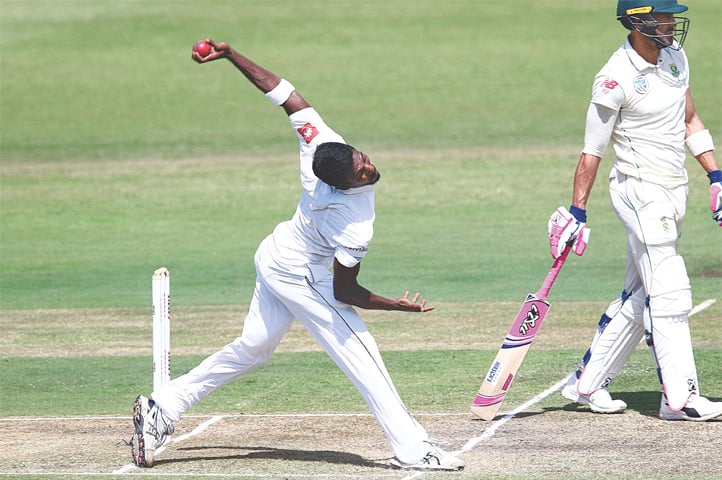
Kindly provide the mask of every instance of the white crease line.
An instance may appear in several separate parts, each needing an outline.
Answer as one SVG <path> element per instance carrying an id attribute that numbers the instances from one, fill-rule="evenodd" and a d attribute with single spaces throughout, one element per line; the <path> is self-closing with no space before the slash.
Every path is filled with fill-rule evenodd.
<path id="1" fill-rule="evenodd" d="M 156 449 L 154 455 L 156 457 L 166 449 L 167 445 L 181 442 L 189 438 L 197 435 L 203 432 L 209 427 L 224 418 L 221 414 L 213 417 L 197 426 L 197 427 L 190 432 L 177 437 L 171 437 L 168 443 L 165 444 Z M 130 463 L 111 473 L 114 474 L 122 474 L 138 468 L 134 463 Z"/>
<path id="2" fill-rule="evenodd" d="M 537 395 L 525 403 L 505 415 L 499 420 L 495 422 L 483 432 L 480 436 L 470 439 L 460 451 L 453 453 L 456 455 L 466 452 L 470 450 L 483 440 L 494 435 L 497 429 L 517 415 L 561 388 L 566 382 L 569 376 L 567 376 L 543 392 Z M 689 315 L 691 316 L 707 308 L 715 303 L 716 299 L 708 299 L 693 308 Z"/>
<path id="3" fill-rule="evenodd" d="M 553 385 L 543 392 L 537 395 L 528 401 L 506 414 L 500 419 L 492 423 L 480 436 L 472 438 L 459 450 L 450 453 L 453 455 L 458 456 L 471 450 L 484 440 L 491 437 L 495 434 L 497 429 L 519 414 L 558 390 L 566 383 L 568 376 Z M 432 472 L 420 471 L 405 477 L 401 480 L 411 480 Z"/>
<path id="4" fill-rule="evenodd" d="M 489 438 L 495 434 L 497 429 L 506 423 L 520 413 L 525 411 L 532 406 L 560 389 L 566 382 L 569 376 L 566 376 L 544 391 L 505 415 L 500 419 L 492 423 L 480 436 L 470 439 L 459 451 L 454 453 L 456 455 L 467 452 L 473 448 L 484 439 Z"/>
<path id="5" fill-rule="evenodd" d="M 190 432 L 180 436 L 171 438 L 171 443 L 176 443 L 181 442 L 193 436 L 197 435 L 201 433 L 209 427 L 224 418 L 225 416 L 221 415 L 217 415 L 204 422 Z M 155 452 L 157 453 L 166 448 L 163 446 Z"/>
<path id="6" fill-rule="evenodd" d="M 471 450 L 482 441 L 493 436 L 497 429 L 519 414 L 558 390 L 565 384 L 568 377 L 565 377 L 549 388 L 505 415 L 500 419 L 492 423 L 480 436 L 472 438 L 459 450 L 451 453 L 456 456 Z M 214 416 L 201 424 L 192 431 L 179 437 L 170 439 L 171 443 L 177 443 L 185 440 L 202 432 L 210 426 L 224 418 L 241 417 L 353 417 L 371 416 L 369 414 L 333 414 L 252 414 L 222 415 Z M 100 416 L 102 417 L 68 417 L 0 418 L 0 421 L 78 420 L 86 420 L 90 418 L 113 419 L 127 419 L 127 417 Z M 716 299 L 708 299 L 695 306 L 688 315 L 692 316 L 707 308 L 716 302 Z M 113 474 L 121 474 L 137 468 L 134 464 L 129 464 L 113 472 Z M 415 414 L 415 416 L 446 416 L 469 415 L 456 413 L 448 413 L 444 414 Z M 409 480 L 417 478 L 429 472 L 421 471 L 402 479 Z M 203 415 L 189 415 L 185 418 L 203 418 Z M 157 455 L 166 449 L 165 445 L 156 450 Z"/>
<path id="7" fill-rule="evenodd" d="M 123 474 L 128 472 L 137 468 L 134 464 L 130 463 L 132 464 L 127 464 L 120 468 L 112 472 L 112 474 Z"/>
<path id="8" fill-rule="evenodd" d="M 275 413 L 263 414 L 242 413 L 238 414 L 223 414 L 222 417 L 227 418 L 309 418 L 334 417 L 372 417 L 371 413 Z M 132 415 L 120 416 L 115 416 L 95 415 L 97 416 L 73 417 L 0 417 L 0 422 L 33 422 L 42 421 L 46 422 L 51 421 L 55 422 L 72 421 L 105 420 L 115 420 L 132 421 Z M 414 416 L 430 416 L 434 417 L 449 416 L 466 416 L 466 413 L 452 412 L 445 413 L 415 413 Z M 211 414 L 191 414 L 182 416 L 185 419 L 196 419 L 211 418 L 216 415 Z"/>
<path id="9" fill-rule="evenodd" d="M 287 474 L 265 473 L 182 473 L 159 472 L 143 472 L 143 476 L 138 478 L 189 478 L 193 479 L 200 478 L 212 478 L 255 479 L 264 478 L 277 480 L 282 478 L 285 479 L 330 479 L 334 480 L 343 479 L 357 480 L 367 478 L 382 478 L 399 479 L 399 475 L 394 473 L 380 474 L 373 474 L 369 476 L 359 476 L 359 474 L 320 473 L 312 474 L 286 473 Z M 98 477 L 105 478 L 109 475 L 105 473 L 78 472 L 44 471 L 42 472 L 0 472 L 1 477 L 12 475 L 12 478 L 21 477 L 30 477 L 34 478 L 43 477 L 80 478 L 87 477 L 91 478 Z"/>
<path id="10" fill-rule="evenodd" d="M 568 376 L 567 376 L 543 392 L 537 395 L 528 401 L 506 414 L 500 419 L 492 423 L 480 436 L 472 438 L 459 450 L 450 453 L 456 456 L 471 450 L 484 440 L 491 437 L 495 434 L 497 429 L 519 414 L 558 390 L 566 383 Z M 410 480 L 418 478 L 423 475 L 432 472 L 420 471 L 405 477 L 401 480 Z"/>
<path id="11" fill-rule="evenodd" d="M 497 429 L 519 414 L 563 387 L 569 377 L 566 376 L 555 384 L 544 391 L 505 415 L 500 419 L 492 423 L 480 436 L 472 438 L 459 450 L 451 453 L 456 456 L 469 451 L 475 447 L 482 441 L 493 436 Z M 708 299 L 696 306 L 690 311 L 689 316 L 692 316 L 707 308 L 715 303 L 716 299 Z M 401 480 L 410 480 L 418 478 L 425 474 L 430 472 L 420 471 L 404 478 Z"/>
<path id="12" fill-rule="evenodd" d="M 689 316 L 691 316 L 707 308 L 716 302 L 716 299 L 712 298 L 713 299 L 708 299 L 696 306 L 690 311 Z"/>

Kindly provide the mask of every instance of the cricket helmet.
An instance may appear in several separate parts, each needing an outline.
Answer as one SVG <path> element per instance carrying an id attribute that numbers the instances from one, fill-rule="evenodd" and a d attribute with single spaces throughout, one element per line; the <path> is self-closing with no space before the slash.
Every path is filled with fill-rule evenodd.
<path id="1" fill-rule="evenodd" d="M 638 31 L 645 36 L 654 40 L 659 48 L 671 48 L 675 50 L 681 49 L 687 34 L 689 26 L 689 18 L 675 16 L 673 22 L 659 22 L 653 14 L 675 14 L 687 11 L 688 7 L 680 4 L 675 0 L 618 0 L 617 7 L 617 18 L 626 29 Z"/>

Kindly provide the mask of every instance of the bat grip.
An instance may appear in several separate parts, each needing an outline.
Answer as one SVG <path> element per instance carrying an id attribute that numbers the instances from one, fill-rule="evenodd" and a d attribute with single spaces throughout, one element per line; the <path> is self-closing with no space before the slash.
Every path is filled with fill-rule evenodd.
<path id="1" fill-rule="evenodd" d="M 555 260 L 540 288 L 536 294 L 537 298 L 544 300 L 547 300 L 549 292 L 567 258 L 571 250 L 571 246 L 567 245 L 561 256 L 556 259 Z"/>

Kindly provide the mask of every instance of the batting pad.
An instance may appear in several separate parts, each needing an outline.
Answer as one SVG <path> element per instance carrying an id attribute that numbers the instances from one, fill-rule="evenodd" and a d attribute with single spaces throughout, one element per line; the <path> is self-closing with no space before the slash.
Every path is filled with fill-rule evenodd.
<path id="1" fill-rule="evenodd" d="M 590 357 L 580 376 L 578 387 L 578 393 L 588 395 L 603 387 L 607 387 L 618 374 L 624 366 L 644 335 L 643 317 L 644 307 L 644 300 L 638 291 L 626 300 L 618 311 L 604 329 L 598 333 L 592 346 Z"/>
<path id="2" fill-rule="evenodd" d="M 652 349 L 657 362 L 668 403 L 672 410 L 677 411 L 685 406 L 692 392 L 697 392 L 698 381 L 687 314 L 673 317 L 658 317 L 652 318 L 652 328 L 653 342 Z"/>
<path id="3" fill-rule="evenodd" d="M 656 267 L 653 272 L 649 292 L 649 301 L 652 318 L 659 316 L 667 316 L 688 315 L 692 308 L 692 302 L 691 287 L 683 258 L 679 255 L 672 255 L 663 259 Z"/>

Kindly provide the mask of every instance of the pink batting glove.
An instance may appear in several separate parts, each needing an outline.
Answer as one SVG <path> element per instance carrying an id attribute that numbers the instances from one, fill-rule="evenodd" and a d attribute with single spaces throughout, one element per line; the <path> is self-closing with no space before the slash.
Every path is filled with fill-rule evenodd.
<path id="1" fill-rule="evenodd" d="M 587 247 L 591 231 L 590 229 L 586 227 L 584 222 L 577 221 L 574 217 L 565 207 L 561 206 L 552 214 L 548 222 L 548 227 L 551 255 L 555 260 L 560 257 L 569 243 L 572 249 L 576 255 L 581 256 Z"/>

